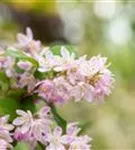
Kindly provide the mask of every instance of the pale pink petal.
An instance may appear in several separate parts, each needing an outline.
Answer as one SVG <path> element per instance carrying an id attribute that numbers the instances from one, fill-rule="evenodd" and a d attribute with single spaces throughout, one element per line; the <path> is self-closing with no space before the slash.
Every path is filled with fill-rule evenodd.
<path id="1" fill-rule="evenodd" d="M 25 120 L 21 117 L 16 117 L 18 118 L 14 119 L 13 124 L 17 126 L 19 126 L 25 123 Z"/>
<path id="2" fill-rule="evenodd" d="M 27 37 L 31 40 L 33 39 L 33 35 L 32 31 L 28 26 L 26 29 L 26 33 Z"/>
<path id="3" fill-rule="evenodd" d="M 55 137 L 60 136 L 62 135 L 62 131 L 61 127 L 56 127 L 54 130 L 54 134 L 53 132 L 54 136 L 57 136 Z"/>
<path id="4" fill-rule="evenodd" d="M 25 117 L 27 114 L 25 111 L 21 110 L 17 109 L 19 110 L 16 110 L 16 113 L 21 116 Z"/>
<path id="5" fill-rule="evenodd" d="M 68 50 L 64 47 L 62 45 L 61 50 L 61 54 L 63 58 L 67 60 L 68 59 L 70 58 L 70 54 Z"/>

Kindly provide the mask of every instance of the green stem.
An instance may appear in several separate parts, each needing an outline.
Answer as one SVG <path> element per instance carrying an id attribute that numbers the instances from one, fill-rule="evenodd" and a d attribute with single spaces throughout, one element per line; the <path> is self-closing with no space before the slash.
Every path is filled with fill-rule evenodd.
<path id="1" fill-rule="evenodd" d="M 38 143 L 37 149 L 40 150 L 44 150 L 45 148 L 45 146 L 39 142 Z"/>
<path id="2" fill-rule="evenodd" d="M 55 120 L 57 124 L 58 125 L 62 128 L 64 133 L 66 132 L 67 121 L 60 116 L 57 111 L 54 105 L 52 104 L 48 106 L 52 107 L 51 108 L 51 111 Z"/>

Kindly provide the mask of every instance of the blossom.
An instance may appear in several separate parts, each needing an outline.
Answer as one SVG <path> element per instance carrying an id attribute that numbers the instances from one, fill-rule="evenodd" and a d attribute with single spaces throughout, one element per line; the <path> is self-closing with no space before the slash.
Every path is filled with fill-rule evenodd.
<path id="1" fill-rule="evenodd" d="M 61 57 L 61 62 L 63 62 L 59 65 L 55 67 L 54 66 L 54 70 L 58 72 L 67 70 L 73 68 L 75 65 L 75 61 L 74 63 L 75 57 L 75 53 L 72 52 L 70 55 L 69 51 L 63 46 L 62 46 L 60 51 Z"/>
<path id="2" fill-rule="evenodd" d="M 78 136 L 78 134 L 80 131 L 82 129 L 77 126 L 79 124 L 76 122 L 72 122 L 74 123 L 69 123 L 67 126 L 66 134 L 63 136 L 63 140 L 66 145 L 68 145 L 69 149 L 67 150 L 83 150 L 81 149 L 86 150 L 90 150 L 91 144 L 90 146 L 90 141 L 93 139 L 91 138 L 86 135 L 82 136 Z"/>
<path id="3" fill-rule="evenodd" d="M 71 87 L 70 83 L 69 85 L 68 82 L 62 77 L 57 77 L 59 78 L 55 78 L 54 80 L 45 80 L 41 82 L 40 82 L 36 85 L 39 85 L 38 92 L 41 97 L 44 98 L 46 102 L 52 104 L 50 103 L 63 104 L 68 101 L 70 97 L 69 98 L 70 94 L 69 96 L 69 90 Z"/>
<path id="4" fill-rule="evenodd" d="M 11 77 L 9 78 L 14 77 L 15 73 L 15 71 L 14 66 L 15 62 L 14 58 L 10 57 L 6 57 L 5 61 L 3 63 L 2 68 L 4 69 L 7 76 L 7 77 Z"/>
<path id="5" fill-rule="evenodd" d="M 85 61 L 80 61 L 82 62 L 78 65 L 80 66 L 79 68 L 83 75 L 87 77 L 92 77 L 96 74 L 101 72 L 105 72 L 104 71 L 108 65 L 106 65 L 107 61 L 107 58 L 106 57 L 102 57 L 99 55 L 95 56 L 94 56 L 89 60 L 87 61 L 83 60 Z"/>
<path id="6" fill-rule="evenodd" d="M 54 133 L 49 133 L 45 136 L 45 140 L 50 144 L 46 147 L 46 150 L 66 150 L 63 144 L 64 144 L 62 138 L 62 129 L 60 127 L 56 127 L 53 132 Z"/>
<path id="7" fill-rule="evenodd" d="M 24 71 L 28 71 L 32 68 L 32 64 L 31 63 L 27 61 L 28 62 L 20 61 L 17 63 L 17 66 L 21 69 L 26 70 Z"/>
<path id="8" fill-rule="evenodd" d="M 30 28 L 26 28 L 26 35 L 20 33 L 17 35 L 17 39 L 20 45 L 23 46 L 27 46 L 29 43 L 30 42 L 33 40 L 33 34 Z"/>
<path id="9" fill-rule="evenodd" d="M 79 84 L 75 86 L 71 89 L 70 94 L 70 96 L 74 98 L 72 99 L 76 100 L 74 101 L 77 102 L 83 99 L 89 102 L 92 102 L 93 100 L 93 93 L 94 89 L 91 85 L 87 84 L 83 83 L 85 82 L 79 82 L 81 83 L 77 83 Z"/>
<path id="10" fill-rule="evenodd" d="M 32 55 L 36 53 L 36 52 L 40 50 L 41 43 L 39 42 L 41 41 L 37 41 L 33 40 L 33 34 L 30 28 L 28 26 L 26 29 L 26 35 L 25 35 L 21 33 L 17 34 L 17 39 L 19 43 L 19 46 L 25 49 L 25 51 L 31 52 L 29 53 L 32 54 Z"/>
<path id="11" fill-rule="evenodd" d="M 9 115 L 7 115 L 5 116 L 0 118 L 0 128 L 10 131 L 13 130 L 14 126 L 8 123 L 9 117 Z"/>
<path id="12" fill-rule="evenodd" d="M 24 74 L 19 74 L 16 76 L 20 79 L 16 79 L 16 82 L 14 86 L 20 88 L 28 87 L 27 88 L 28 93 L 30 93 L 35 87 L 37 81 L 33 75 L 27 72 L 22 73 Z"/>
<path id="13" fill-rule="evenodd" d="M 13 124 L 17 127 L 14 134 L 14 138 L 18 140 L 23 140 L 28 142 L 29 144 L 29 141 L 33 140 L 33 142 L 40 141 L 42 144 L 44 136 L 50 131 L 49 124 L 50 126 L 51 122 L 49 114 L 48 114 L 50 110 L 48 107 L 43 107 L 37 114 L 33 115 L 32 114 L 30 111 L 25 112 L 21 110 L 17 110 L 17 114 L 20 115 L 20 116 L 16 118 L 13 122 Z"/>
<path id="14" fill-rule="evenodd" d="M 29 138 L 29 134 L 27 132 L 23 133 L 20 128 L 16 128 L 16 130 L 14 132 L 13 136 L 15 140 L 20 141 L 27 141 Z"/>
<path id="15" fill-rule="evenodd" d="M 63 138 L 64 144 L 69 144 L 75 140 L 78 136 L 78 134 L 80 131 L 82 129 L 77 126 L 79 124 L 76 122 L 72 122 L 74 123 L 69 123 L 67 126 L 66 133 L 67 134 L 63 135 Z"/>
<path id="16" fill-rule="evenodd" d="M 109 96 L 111 94 L 111 90 L 113 87 L 114 80 L 110 71 L 109 70 L 105 70 L 107 71 L 103 74 L 101 76 L 99 80 L 95 85 L 94 98 L 94 99 L 103 101 L 104 100 L 104 96 L 107 96 L 105 95 Z"/>
<path id="17" fill-rule="evenodd" d="M 69 147 L 69 150 L 90 150 L 91 146 L 89 143 L 92 139 L 86 135 L 85 136 L 81 136 L 76 138 L 75 139 L 73 142 L 72 141 Z"/>
<path id="18" fill-rule="evenodd" d="M 20 128 L 21 133 L 25 133 L 29 131 L 30 130 L 32 125 L 33 125 L 33 117 L 31 112 L 29 111 L 26 112 L 21 110 L 17 110 L 16 112 L 19 116 L 20 114 L 20 116 L 16 118 L 13 122 L 13 123 L 15 126 L 19 126 Z"/>
<path id="19" fill-rule="evenodd" d="M 54 70 L 55 67 L 60 66 L 61 66 L 63 62 L 62 61 L 61 57 L 57 55 L 53 55 L 53 54 L 49 49 L 45 51 L 44 56 L 41 56 L 38 58 L 40 66 L 38 70 L 42 72 L 47 72 L 53 70 Z"/>
<path id="20" fill-rule="evenodd" d="M 58 126 L 53 130 L 54 131 L 47 134 L 46 135 L 44 139 L 47 143 L 48 142 L 46 149 L 49 150 L 80 150 L 84 149 L 85 150 L 90 150 L 91 144 L 90 146 L 90 142 L 92 139 L 86 135 L 84 136 L 78 136 L 78 132 L 79 133 L 81 129 L 77 127 L 77 123 L 71 123 L 67 125 L 67 127 L 66 134 L 62 134 L 62 130 L 61 127 Z"/>
<path id="21" fill-rule="evenodd" d="M 52 103 L 53 100 L 56 96 L 54 90 L 54 85 L 52 81 L 50 80 L 45 80 L 43 81 L 38 83 L 37 86 L 39 86 L 38 91 L 39 95 L 43 98 L 49 103 Z"/>
<path id="22" fill-rule="evenodd" d="M 0 149 L 3 150 L 12 149 L 12 145 L 10 144 L 6 141 L 2 139 L 0 139 Z"/>
<path id="23" fill-rule="evenodd" d="M 72 65 L 75 65 L 74 61 L 75 59 L 75 54 L 73 53 L 70 54 L 68 50 L 63 46 L 62 48 L 61 46 L 60 52 L 60 56 L 58 55 L 54 55 L 49 48 L 47 48 L 42 51 L 44 51 L 43 55 L 44 53 L 44 56 L 42 55 L 38 57 L 38 59 L 40 66 L 38 70 L 42 72 L 46 72 L 52 70 L 57 71 L 55 72 L 60 72 L 68 69 L 71 68 Z"/>
<path id="24" fill-rule="evenodd" d="M 12 144 L 13 140 L 11 136 L 10 132 L 13 128 L 13 126 L 7 123 L 8 121 L 9 116 L 3 116 L 5 117 L 1 117 L 0 120 L 0 149 L 5 150 L 9 148 L 10 150 L 12 147 L 11 142 Z"/>

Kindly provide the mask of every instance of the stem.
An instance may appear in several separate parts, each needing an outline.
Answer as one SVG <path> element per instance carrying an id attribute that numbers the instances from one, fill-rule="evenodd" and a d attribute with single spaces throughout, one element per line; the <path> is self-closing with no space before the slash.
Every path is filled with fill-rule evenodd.
<path id="1" fill-rule="evenodd" d="M 44 144 L 43 146 L 39 141 L 38 144 L 37 148 L 39 149 L 40 147 L 40 150 L 44 150 L 45 148 Z"/>
<path id="2" fill-rule="evenodd" d="M 58 125 L 62 128 L 64 133 L 66 132 L 67 121 L 60 116 L 57 111 L 54 105 L 52 104 L 48 106 L 52 107 L 51 108 L 51 111 L 55 120 L 57 124 Z"/>

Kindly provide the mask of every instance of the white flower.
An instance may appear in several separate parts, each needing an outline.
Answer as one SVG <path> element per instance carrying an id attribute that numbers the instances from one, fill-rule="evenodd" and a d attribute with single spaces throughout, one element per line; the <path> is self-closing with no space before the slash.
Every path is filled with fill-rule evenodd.
<path id="1" fill-rule="evenodd" d="M 33 34 L 30 28 L 27 27 L 26 30 L 26 35 L 20 33 L 17 35 L 17 39 L 20 45 L 20 46 L 24 47 L 28 45 L 33 39 Z"/>
<path id="2" fill-rule="evenodd" d="M 28 71 L 32 68 L 32 64 L 30 62 L 26 61 L 22 61 L 20 60 L 17 64 L 17 66 L 21 69 L 26 70 L 24 71 Z"/>
<path id="3" fill-rule="evenodd" d="M 19 75 L 19 80 L 17 82 L 16 86 L 20 88 L 28 87 L 27 88 L 29 94 L 35 87 L 35 85 L 37 81 L 33 75 L 27 72 L 23 72 L 25 73 Z"/>
<path id="4" fill-rule="evenodd" d="M 86 135 L 85 136 L 81 136 L 76 138 L 70 143 L 69 150 L 90 150 L 91 146 L 89 143 L 92 139 Z"/>
<path id="5" fill-rule="evenodd" d="M 5 116 L 0 118 L 0 128 L 10 131 L 13 130 L 14 126 L 10 124 L 7 123 L 9 119 L 9 115 L 7 115 Z"/>
<path id="6" fill-rule="evenodd" d="M 20 129 L 22 133 L 24 133 L 28 132 L 31 128 L 31 127 L 33 124 L 33 117 L 31 112 L 29 111 L 28 110 L 26 114 L 26 112 L 21 110 L 17 110 L 16 113 L 20 116 L 16 118 L 13 122 L 14 125 L 16 126 L 20 126 Z"/>
<path id="7" fill-rule="evenodd" d="M 7 150 L 9 147 L 11 150 L 12 146 L 13 145 L 9 144 L 13 142 L 13 138 L 12 140 L 11 135 L 9 131 L 10 131 L 14 128 L 13 125 L 11 125 L 7 123 L 9 118 L 9 116 L 3 116 L 5 117 L 1 117 L 0 120 L 0 150 Z"/>
<path id="8" fill-rule="evenodd" d="M 59 72 L 63 71 L 68 70 L 75 67 L 76 65 L 74 59 L 75 61 L 75 53 L 71 53 L 71 55 L 68 50 L 63 46 L 62 46 L 60 51 L 61 53 L 61 64 L 55 67 L 54 68 L 55 71 Z"/>
<path id="9" fill-rule="evenodd" d="M 86 83 L 83 82 L 79 82 L 78 85 L 74 86 L 70 91 L 70 96 L 74 98 L 76 102 L 77 102 L 83 99 L 89 102 L 92 102 L 93 98 L 93 92 L 94 88 L 90 85 Z"/>
<path id="10" fill-rule="evenodd" d="M 45 141 L 49 142 L 49 144 L 46 148 L 46 150 L 66 150 L 63 144 L 65 144 L 63 142 L 62 133 L 62 129 L 60 127 L 56 127 L 53 132 L 54 133 L 48 133 L 45 138 Z"/>

